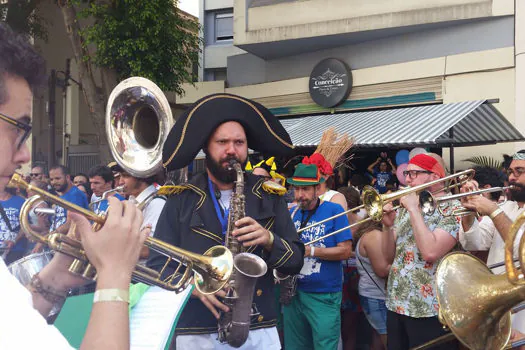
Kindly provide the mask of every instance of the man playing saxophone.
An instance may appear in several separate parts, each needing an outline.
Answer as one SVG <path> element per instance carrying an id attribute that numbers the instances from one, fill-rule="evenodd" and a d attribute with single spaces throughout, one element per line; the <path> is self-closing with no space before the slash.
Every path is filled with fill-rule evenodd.
<path id="1" fill-rule="evenodd" d="M 266 108 L 255 102 L 235 95 L 219 94 L 208 96 L 198 101 L 180 117 L 168 137 L 163 149 L 163 162 L 168 171 L 186 167 L 202 148 L 206 156 L 206 171 L 193 177 L 190 182 L 176 187 L 177 194 L 168 199 L 156 227 L 155 237 L 188 250 L 202 254 L 209 248 L 217 244 L 224 244 L 226 236 L 230 233 L 237 239 L 245 250 L 264 259 L 268 267 L 266 274 L 258 279 L 253 297 L 252 309 L 258 313 L 251 321 L 251 329 L 242 349 L 281 349 L 276 328 L 276 313 L 274 302 L 272 268 L 286 274 L 298 274 L 303 264 L 304 246 L 299 240 L 282 197 L 272 194 L 265 188 L 263 179 L 250 174 L 244 174 L 244 206 L 245 216 L 235 222 L 235 227 L 228 229 L 229 212 L 235 213 L 239 208 L 230 208 L 230 197 L 240 195 L 233 192 L 237 173 L 232 169 L 231 162 L 237 162 L 244 168 L 248 155 L 248 148 L 268 154 L 287 155 L 294 151 L 289 136 L 279 122 Z M 222 301 L 224 290 L 212 295 L 203 295 L 195 290 L 178 322 L 176 332 L 176 349 L 200 348 L 213 349 L 225 346 L 219 342 L 217 326 L 222 313 L 229 311 Z M 152 252 L 148 265 L 161 269 L 164 259 Z"/>

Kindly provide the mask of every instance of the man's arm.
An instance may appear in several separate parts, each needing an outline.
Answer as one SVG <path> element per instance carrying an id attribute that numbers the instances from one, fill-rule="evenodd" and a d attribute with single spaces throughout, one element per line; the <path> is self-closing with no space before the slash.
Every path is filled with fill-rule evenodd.
<path id="1" fill-rule="evenodd" d="M 377 164 L 381 161 L 381 160 L 380 156 L 376 161 L 369 165 L 368 169 L 367 167 L 368 173 L 369 171 L 372 175 L 374 173 L 374 169 Z"/>
<path id="2" fill-rule="evenodd" d="M 424 260 L 430 262 L 434 262 L 442 257 L 453 248 L 457 241 L 457 238 L 450 233 L 441 228 L 437 228 L 432 231 L 428 228 L 424 220 L 419 204 L 418 196 L 414 193 L 411 193 L 401 198 L 401 203 L 407 210 L 410 216 L 410 220 L 417 247 L 421 253 Z M 455 224 L 455 217 L 450 217 L 442 220 L 449 220 Z"/>
<path id="3" fill-rule="evenodd" d="M 349 258 L 352 252 L 352 240 L 347 241 L 339 242 L 336 247 L 324 248 L 326 247 L 315 247 L 314 253 L 314 257 L 316 257 L 322 260 L 334 261 L 338 261 L 345 260 Z M 311 256 L 311 246 L 305 246 L 305 257 Z"/>
<path id="4" fill-rule="evenodd" d="M 138 231 L 143 218 L 139 210 L 131 203 L 111 199 L 113 207 L 103 228 L 97 232 L 93 232 L 90 224 L 86 218 L 74 213 L 69 214 L 81 235 L 82 243 L 88 258 L 98 272 L 97 290 L 118 289 L 128 291 L 132 272 L 137 262 L 140 249 L 149 234 L 149 230 Z M 120 301 L 94 302 L 89 323 L 80 349 L 129 349 L 129 320 L 128 303 Z M 85 283 L 80 277 L 70 274 L 67 270 L 72 259 L 62 254 L 58 253 L 48 265 L 39 273 L 39 277 L 46 289 L 62 292 Z M 47 315 L 54 304 L 31 285 L 34 307 L 43 315 Z"/>
<path id="5" fill-rule="evenodd" d="M 270 230 L 274 238 L 271 246 L 266 246 L 263 257 L 266 261 L 269 268 L 277 269 L 281 273 L 289 275 L 294 275 L 299 273 L 304 263 L 304 244 L 299 240 L 299 236 L 292 221 L 286 204 L 283 197 L 271 195 L 275 217 L 274 223 Z M 244 228 L 233 230 L 234 236 Z"/>
<path id="6" fill-rule="evenodd" d="M 489 216 L 496 211 L 499 207 L 496 203 L 483 196 L 472 196 L 462 203 L 464 207 L 471 210 L 476 211 L 483 216 Z M 497 229 L 503 241 L 507 240 L 509 231 L 512 224 L 512 220 L 503 212 L 491 219 L 496 229 Z"/>

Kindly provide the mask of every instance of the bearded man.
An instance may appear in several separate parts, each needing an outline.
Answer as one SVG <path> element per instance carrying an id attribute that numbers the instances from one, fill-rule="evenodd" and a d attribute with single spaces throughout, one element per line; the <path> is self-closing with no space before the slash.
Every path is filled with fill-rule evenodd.
<path id="1" fill-rule="evenodd" d="M 155 237 L 184 249 L 201 254 L 213 246 L 224 243 L 228 230 L 229 211 L 236 208 L 230 208 L 230 199 L 234 193 L 236 173 L 229 162 L 236 161 L 244 168 L 248 157 L 248 147 L 259 152 L 284 156 L 293 155 L 293 146 L 287 133 L 276 117 L 262 105 L 239 96 L 227 94 L 216 94 L 205 97 L 198 101 L 181 116 L 170 133 L 163 149 L 163 163 L 166 170 L 175 170 L 187 166 L 202 148 L 206 156 L 206 172 L 194 176 L 188 184 L 175 186 L 178 193 L 168 199 L 156 226 Z M 283 198 L 265 189 L 263 178 L 250 174 L 244 174 L 245 216 L 236 222 L 231 233 L 247 251 L 263 258 L 268 266 L 267 274 L 258 278 L 253 299 L 252 310 L 257 310 L 259 314 L 252 318 L 248 338 L 241 349 L 281 349 L 276 326 L 276 313 L 274 301 L 272 268 L 284 274 L 297 274 L 303 265 L 304 247 L 299 240 Z M 175 341 L 177 349 L 221 349 L 228 348 L 218 340 L 217 320 L 222 312 L 228 312 L 229 308 L 220 300 L 226 295 L 223 290 L 211 295 L 203 295 L 195 289 L 177 324 Z M 164 257 L 151 251 L 148 265 L 160 270 L 165 262 Z"/>

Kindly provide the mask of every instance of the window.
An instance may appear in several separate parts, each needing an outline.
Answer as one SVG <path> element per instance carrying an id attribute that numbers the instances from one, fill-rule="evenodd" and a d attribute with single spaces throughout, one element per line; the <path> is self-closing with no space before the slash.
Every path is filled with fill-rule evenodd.
<path id="1" fill-rule="evenodd" d="M 221 13 L 215 15 L 215 41 L 218 42 L 224 41 L 233 40 L 233 12 L 227 13 Z"/>

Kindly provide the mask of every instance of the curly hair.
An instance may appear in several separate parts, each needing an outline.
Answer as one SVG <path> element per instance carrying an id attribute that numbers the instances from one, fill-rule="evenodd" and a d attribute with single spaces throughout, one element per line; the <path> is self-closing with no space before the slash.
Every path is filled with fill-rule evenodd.
<path id="1" fill-rule="evenodd" d="M 41 85 L 45 82 L 46 71 L 44 59 L 36 51 L 31 44 L 26 41 L 23 36 L 14 33 L 10 27 L 4 23 L 0 22 L 0 105 L 5 103 L 8 98 L 8 92 L 5 86 L 5 80 L 6 76 L 14 76 L 24 78 L 32 90 Z"/>

